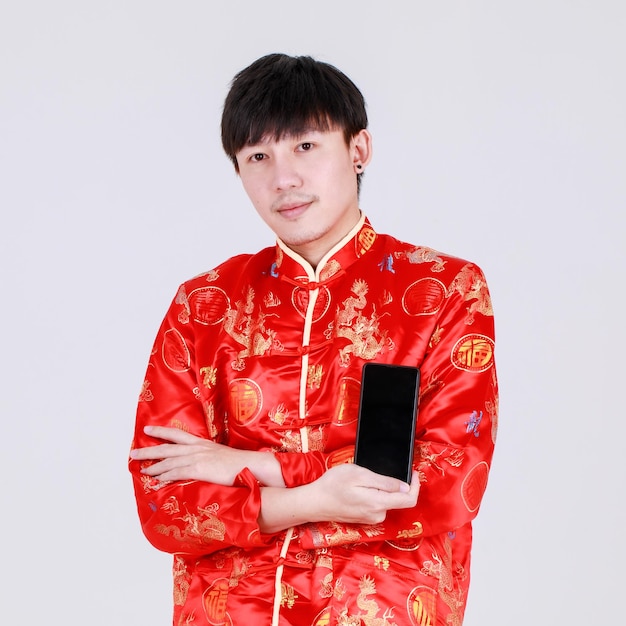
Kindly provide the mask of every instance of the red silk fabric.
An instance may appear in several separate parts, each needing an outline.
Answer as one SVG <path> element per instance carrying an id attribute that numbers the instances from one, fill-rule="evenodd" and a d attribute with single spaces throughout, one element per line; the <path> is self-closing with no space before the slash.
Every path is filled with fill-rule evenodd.
<path id="1" fill-rule="evenodd" d="M 487 483 L 497 426 L 498 391 L 495 371 L 493 311 L 484 275 L 474 264 L 378 234 L 365 219 L 315 269 L 280 243 L 255 255 L 240 255 L 181 285 L 156 337 L 139 401 L 133 448 L 159 443 L 142 433 L 145 425 L 173 426 L 239 448 L 274 451 L 288 487 L 311 482 L 336 463 L 352 462 L 362 367 L 369 360 L 421 367 L 421 384 L 415 460 L 422 488 L 415 509 L 390 511 L 384 523 L 372 526 L 329 523 L 307 524 L 272 536 L 259 532 L 260 486 L 249 470 L 243 470 L 231 488 L 198 481 L 163 483 L 140 474 L 141 463 L 130 461 L 141 524 L 145 535 L 156 548 L 174 554 L 174 624 L 273 624 L 303 626 L 370 624 L 461 625 L 468 591 L 472 520 L 477 513 Z"/>

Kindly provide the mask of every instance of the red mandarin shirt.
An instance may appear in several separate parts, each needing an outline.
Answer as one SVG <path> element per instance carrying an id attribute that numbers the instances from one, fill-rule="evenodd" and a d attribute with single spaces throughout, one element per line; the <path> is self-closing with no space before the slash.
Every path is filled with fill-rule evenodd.
<path id="1" fill-rule="evenodd" d="M 317 626 L 336 625 L 461 626 L 468 592 L 472 518 L 477 514 L 486 485 L 496 436 L 498 396 L 494 359 L 494 329 L 491 302 L 484 276 L 477 265 L 377 233 L 365 217 L 314 269 L 281 242 L 254 255 L 240 255 L 181 285 L 156 337 L 139 400 L 133 448 L 161 443 L 143 433 L 144 425 L 170 426 L 241 449 L 272 451 L 279 461 L 287 488 L 312 482 L 333 465 L 353 461 L 362 365 L 368 361 L 420 366 L 421 380 L 415 459 L 422 487 L 415 508 L 389 511 L 384 523 L 368 526 L 330 522 L 305 524 L 273 535 L 260 533 L 257 520 L 260 509 L 260 485 L 248 468 L 241 471 L 232 487 L 197 481 L 162 482 L 139 473 L 144 463 L 130 460 L 140 521 L 145 535 L 156 548 L 174 554 L 174 624 Z"/>

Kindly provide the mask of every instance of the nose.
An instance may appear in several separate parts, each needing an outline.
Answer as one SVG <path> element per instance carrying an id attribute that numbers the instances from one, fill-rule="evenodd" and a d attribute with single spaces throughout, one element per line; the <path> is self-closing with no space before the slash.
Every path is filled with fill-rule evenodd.
<path id="1" fill-rule="evenodd" d="M 276 155 L 274 159 L 273 168 L 273 182 L 274 186 L 277 191 L 285 191 L 302 186 L 302 179 L 300 169 L 296 163 L 296 159 L 292 156 L 280 156 Z"/>

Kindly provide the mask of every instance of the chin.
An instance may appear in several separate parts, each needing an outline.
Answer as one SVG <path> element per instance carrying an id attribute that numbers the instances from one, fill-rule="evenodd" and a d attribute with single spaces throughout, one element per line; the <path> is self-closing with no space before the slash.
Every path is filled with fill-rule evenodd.
<path id="1" fill-rule="evenodd" d="M 307 233 L 286 235 L 280 238 L 285 244 L 291 247 L 298 246 L 304 246 L 308 244 L 311 244 L 323 237 L 324 233 L 312 233 Z"/>

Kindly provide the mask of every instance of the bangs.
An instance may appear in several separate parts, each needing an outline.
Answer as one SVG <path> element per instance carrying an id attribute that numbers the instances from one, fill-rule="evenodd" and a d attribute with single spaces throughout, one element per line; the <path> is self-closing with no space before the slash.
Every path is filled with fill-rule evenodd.
<path id="1" fill-rule="evenodd" d="M 336 129 L 336 125 L 330 122 L 326 114 L 317 112 L 310 114 L 304 113 L 300 116 L 291 115 L 285 118 L 283 110 L 274 112 L 268 112 L 265 116 L 252 120 L 246 138 L 242 143 L 240 149 L 247 145 L 254 145 L 268 139 L 278 140 L 288 137 L 296 137 L 304 134 L 309 131 L 317 131 L 324 132 Z"/>
<path id="2" fill-rule="evenodd" d="M 225 102 L 222 120 L 222 140 L 225 151 L 237 166 L 235 154 L 246 145 L 256 144 L 267 138 L 278 140 L 287 136 L 296 136 L 310 130 L 326 131 L 342 129 L 347 141 L 368 124 L 363 97 L 353 83 L 343 74 L 333 66 L 315 61 L 309 57 L 288 57 L 284 55 L 270 55 L 263 58 L 236 76 Z"/>

